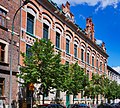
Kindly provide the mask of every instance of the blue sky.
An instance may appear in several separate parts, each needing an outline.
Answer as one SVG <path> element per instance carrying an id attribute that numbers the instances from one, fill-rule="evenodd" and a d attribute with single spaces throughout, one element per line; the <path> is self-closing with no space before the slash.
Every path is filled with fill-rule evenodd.
<path id="1" fill-rule="evenodd" d="M 107 53 L 109 56 L 108 61 L 108 65 L 112 67 L 119 72 L 120 72 L 120 0 L 53 0 L 53 2 L 57 3 L 59 6 L 63 3 L 64 5 L 66 2 L 67 1 L 69 2 L 71 6 L 70 9 L 72 13 L 73 13 L 75 18 L 75 22 L 81 27 L 84 29 L 86 24 L 86 18 L 91 17 L 93 21 L 95 29 L 95 38 L 101 41 L 105 42 L 106 50 L 107 48 Z"/>

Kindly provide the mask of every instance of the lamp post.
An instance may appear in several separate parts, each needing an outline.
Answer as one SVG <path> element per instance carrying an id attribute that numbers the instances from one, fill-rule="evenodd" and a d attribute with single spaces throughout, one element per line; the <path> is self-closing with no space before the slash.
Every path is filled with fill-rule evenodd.
<path id="1" fill-rule="evenodd" d="M 31 0 L 25 0 L 22 5 L 18 8 L 13 17 L 12 23 L 12 27 L 11 40 L 11 45 L 10 58 L 10 84 L 9 97 L 9 108 L 13 108 L 11 107 L 12 93 L 12 71 L 13 57 L 13 43 L 14 29 L 14 21 L 17 14 L 20 9 L 30 1 Z"/>

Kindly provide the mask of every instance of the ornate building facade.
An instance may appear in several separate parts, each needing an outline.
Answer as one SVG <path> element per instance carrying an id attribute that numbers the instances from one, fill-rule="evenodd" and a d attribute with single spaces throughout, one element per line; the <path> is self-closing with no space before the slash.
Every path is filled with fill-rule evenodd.
<path id="1" fill-rule="evenodd" d="M 55 46 L 55 50 L 56 54 L 60 49 L 61 51 L 61 61 L 64 65 L 67 61 L 69 64 L 74 63 L 77 61 L 80 66 L 85 69 L 86 73 L 89 77 L 90 80 L 92 76 L 92 73 L 104 74 L 108 75 L 107 68 L 107 62 L 108 56 L 106 52 L 105 45 L 105 43 L 102 43 L 102 45 L 98 45 L 96 44 L 96 40 L 94 36 L 95 34 L 94 25 L 91 18 L 87 18 L 86 21 L 86 27 L 83 31 L 74 21 L 74 16 L 71 12 L 70 10 L 70 6 L 69 2 L 66 2 L 66 5 L 62 4 L 61 8 L 57 6 L 57 4 L 50 0 L 30 0 L 30 2 L 20 11 L 22 12 L 21 17 L 21 21 L 20 50 L 21 52 L 25 52 L 27 53 L 29 47 L 34 44 L 35 38 L 41 39 L 42 38 L 50 39 Z M 66 93 L 61 92 L 60 95 L 61 100 L 62 99 L 63 103 L 67 105 L 67 104 L 72 103 L 72 100 L 73 96 L 67 96 Z M 47 94 L 49 95 L 45 98 L 45 102 L 48 103 L 55 97 L 55 94 Z M 86 99 L 82 97 L 81 97 L 80 93 L 75 99 L 78 102 L 84 100 Z M 20 58 L 20 63 L 22 66 L 22 58 Z"/>
<path id="2" fill-rule="evenodd" d="M 19 49 L 19 42 L 20 24 L 20 13 L 18 13 L 17 17 L 16 15 L 15 24 L 13 43 L 13 50 L 12 71 L 12 82 L 10 82 L 10 61 L 11 43 L 11 38 L 12 24 L 13 16 L 15 12 L 19 7 L 20 5 L 20 1 L 16 0 L 0 0 L 0 100 L 4 100 L 3 101 L 6 107 L 7 108 L 8 104 L 9 104 L 10 88 L 10 83 L 12 83 L 12 100 L 16 100 L 18 94 L 18 87 L 17 89 L 18 84 L 17 83 L 17 79 L 16 75 L 18 72 Z"/>

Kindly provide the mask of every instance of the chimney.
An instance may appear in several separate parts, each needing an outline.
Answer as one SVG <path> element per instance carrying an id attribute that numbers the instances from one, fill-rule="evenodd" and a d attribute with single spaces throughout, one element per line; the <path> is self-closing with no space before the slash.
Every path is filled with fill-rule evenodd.
<path id="1" fill-rule="evenodd" d="M 74 16 L 70 11 L 70 3 L 67 1 L 65 5 L 63 3 L 62 5 L 62 9 L 65 14 L 65 15 L 68 19 L 66 20 L 73 22 L 74 22 Z"/>
<path id="2" fill-rule="evenodd" d="M 87 18 L 86 21 L 86 30 L 85 28 L 86 33 L 90 39 L 94 42 L 95 38 L 94 40 L 94 25 L 92 21 L 92 18 Z"/>
<path id="3" fill-rule="evenodd" d="M 70 11 L 70 4 L 67 0 L 66 5 L 66 6 Z"/>
<path id="4" fill-rule="evenodd" d="M 67 0 L 66 5 L 62 4 L 62 9 L 64 13 L 65 13 L 69 12 L 70 14 L 70 4 Z"/>

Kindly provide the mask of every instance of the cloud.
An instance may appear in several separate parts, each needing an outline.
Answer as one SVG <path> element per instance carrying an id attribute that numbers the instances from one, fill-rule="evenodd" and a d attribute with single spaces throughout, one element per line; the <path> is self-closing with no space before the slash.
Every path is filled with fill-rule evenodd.
<path id="1" fill-rule="evenodd" d="M 96 44 L 100 45 L 101 43 L 102 45 L 102 40 L 96 40 Z"/>
<path id="2" fill-rule="evenodd" d="M 85 16 L 84 17 L 81 13 L 79 16 L 79 18 L 80 18 L 84 20 L 86 19 Z"/>
<path id="3" fill-rule="evenodd" d="M 59 5 L 61 5 L 63 3 L 64 4 L 68 1 L 72 7 L 73 6 L 74 6 L 78 4 L 88 4 L 90 6 L 96 6 L 97 4 L 98 8 L 97 6 L 96 11 L 100 9 L 100 8 L 103 9 L 107 7 L 108 6 L 114 6 L 112 7 L 117 8 L 118 4 L 119 2 L 120 4 L 120 0 L 51 0 L 54 2 L 58 4 Z"/>
<path id="4" fill-rule="evenodd" d="M 120 66 L 116 66 L 118 67 L 111 67 L 115 70 L 119 73 L 120 73 Z"/>

